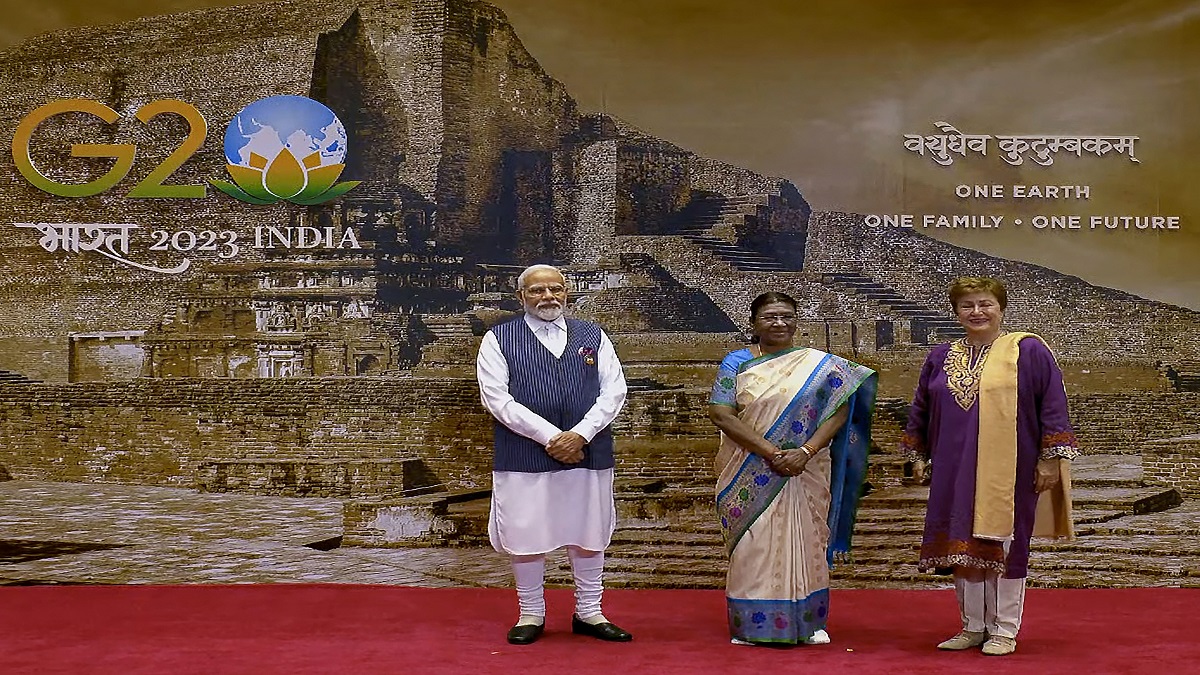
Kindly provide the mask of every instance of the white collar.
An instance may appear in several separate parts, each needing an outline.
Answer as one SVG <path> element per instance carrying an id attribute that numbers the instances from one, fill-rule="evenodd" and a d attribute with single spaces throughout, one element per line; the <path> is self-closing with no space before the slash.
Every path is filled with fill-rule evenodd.
<path id="1" fill-rule="evenodd" d="M 545 321 L 535 316 L 527 311 L 524 316 L 526 323 L 532 331 L 536 333 L 543 328 L 553 326 L 565 332 L 566 326 L 565 314 L 560 316 L 552 322 Z"/>

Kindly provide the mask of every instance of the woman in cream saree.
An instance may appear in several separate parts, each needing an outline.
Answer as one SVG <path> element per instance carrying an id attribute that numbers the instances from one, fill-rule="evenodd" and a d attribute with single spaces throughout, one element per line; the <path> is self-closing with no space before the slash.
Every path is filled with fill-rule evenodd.
<path id="1" fill-rule="evenodd" d="M 761 295 L 751 307 L 757 344 L 728 354 L 722 363 L 710 402 L 710 416 L 723 433 L 717 460 L 717 506 L 730 560 L 727 584 L 728 619 L 732 637 L 739 642 L 787 644 L 828 641 L 823 632 L 828 615 L 829 567 L 837 554 L 848 554 L 858 499 L 865 473 L 876 373 L 860 365 L 817 350 L 790 346 L 796 323 L 795 302 L 781 293 Z"/>

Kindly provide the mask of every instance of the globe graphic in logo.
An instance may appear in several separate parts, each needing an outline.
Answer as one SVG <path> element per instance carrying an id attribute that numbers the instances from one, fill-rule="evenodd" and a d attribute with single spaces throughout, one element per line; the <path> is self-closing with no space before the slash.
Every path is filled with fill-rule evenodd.
<path id="1" fill-rule="evenodd" d="M 230 196 L 249 203 L 268 204 L 283 200 L 302 205 L 318 204 L 337 197 L 357 185 L 360 181 L 336 182 L 344 167 L 348 136 L 341 122 L 331 110 L 317 101 L 301 96 L 275 96 L 258 100 L 246 106 L 231 121 L 225 134 L 224 147 L 228 170 L 235 183 L 213 180 L 213 185 Z"/>

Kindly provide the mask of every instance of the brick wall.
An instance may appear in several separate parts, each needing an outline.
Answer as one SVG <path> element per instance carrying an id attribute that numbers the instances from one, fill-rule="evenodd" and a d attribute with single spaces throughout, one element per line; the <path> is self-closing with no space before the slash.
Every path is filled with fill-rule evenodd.
<path id="1" fill-rule="evenodd" d="M 444 4 L 446 17 L 442 59 L 438 65 L 442 72 L 442 117 L 444 139 L 443 154 L 438 169 L 436 200 L 438 207 L 438 238 L 444 245 L 469 248 L 480 253 L 510 250 L 499 226 L 503 220 L 497 210 L 503 186 L 502 157 L 506 151 L 555 150 L 578 126 L 576 105 L 561 83 L 548 76 L 525 48 L 502 12 L 493 6 L 470 0 L 421 0 L 429 5 Z"/>
<path id="2" fill-rule="evenodd" d="M 490 479 L 491 420 L 480 404 L 474 379 L 416 377 L 270 380 L 141 380 L 104 384 L 11 384 L 0 386 L 0 462 L 15 478 L 91 482 L 113 482 L 192 486 L 198 464 L 208 461 L 251 460 L 383 460 L 420 457 L 436 481 L 457 487 L 485 486 Z M 693 388 L 632 393 L 614 428 L 618 442 L 618 471 L 625 476 L 662 477 L 677 483 L 708 484 L 718 435 L 707 418 L 708 388 Z M 1200 432 L 1200 393 L 1072 396 L 1070 403 L 1083 451 L 1090 453 L 1139 453 L 1146 441 L 1184 436 Z M 907 401 L 882 398 L 876 412 L 875 440 L 883 454 L 895 453 Z M 1154 466 L 1171 466 L 1169 457 Z"/>
<path id="3" fill-rule="evenodd" d="M 637 254 L 621 254 L 620 261 L 624 285 L 594 292 L 581 299 L 571 309 L 575 317 L 599 323 L 610 333 L 644 333 L 657 332 L 686 333 L 699 332 L 728 333 L 738 329 L 703 291 L 682 285 L 648 256 Z"/>
<path id="4" fill-rule="evenodd" d="M 779 194 L 782 179 L 765 176 L 743 168 L 712 159 L 696 156 L 689 165 L 692 190 L 711 192 L 727 196 L 746 196 L 772 194 Z"/>
<path id="5" fill-rule="evenodd" d="M 0 386 L 0 463 L 17 479 L 131 483 L 192 486 L 198 465 L 207 461 L 268 459 L 281 460 L 380 460 L 420 457 L 437 481 L 462 488 L 490 483 L 492 420 L 480 404 L 474 379 L 416 378 L 282 379 L 278 380 L 139 380 L 116 383 L 44 384 L 9 384 Z M 706 445 L 714 433 L 702 413 L 707 390 L 633 393 L 616 426 L 622 473 L 683 478 L 711 463 L 711 454 L 677 452 L 698 439 Z M 650 448 L 645 456 L 635 450 L 641 443 Z"/>
<path id="6" fill-rule="evenodd" d="M 1174 487 L 1189 497 L 1200 497 L 1200 434 L 1187 437 L 1163 440 L 1148 443 L 1143 447 L 1142 454 L 1143 477 L 1147 483 Z"/>
<path id="7" fill-rule="evenodd" d="M 1143 443 L 1150 440 L 1175 438 L 1200 433 L 1200 392 L 1136 392 L 1131 394 L 1082 394 L 1069 397 L 1072 420 L 1084 450 L 1090 453 L 1128 453 L 1141 451 Z"/>
<path id="8" fill-rule="evenodd" d="M 670 223 L 672 217 L 686 206 L 691 196 L 688 172 L 690 153 L 661 142 L 624 140 L 620 143 L 617 154 L 616 191 L 617 195 L 615 233 L 622 235 L 643 234 L 662 230 Z"/>
<path id="9" fill-rule="evenodd" d="M 819 282 L 818 277 L 807 273 L 744 273 L 719 260 L 695 243 L 678 237 L 642 236 L 617 238 L 622 251 L 647 255 L 680 283 L 701 290 L 738 326 L 748 326 L 749 305 L 757 295 L 769 291 L 785 292 L 797 300 L 799 316 L 805 321 L 796 343 L 832 349 L 841 356 L 852 357 L 857 353 L 875 351 L 875 320 L 880 319 L 890 320 L 895 317 L 881 306 L 865 297 L 842 293 Z M 852 336 L 858 339 L 851 345 Z"/>
<path id="10" fill-rule="evenodd" d="M 606 256 L 611 256 L 617 205 L 617 141 L 601 141 L 580 146 L 567 152 L 560 153 L 558 174 L 555 178 L 555 198 L 556 228 L 569 243 L 567 261 L 577 264 L 597 264 Z"/>
<path id="11" fill-rule="evenodd" d="M 0 386 L 0 461 L 19 477 L 55 480 L 191 485 L 196 464 L 205 460 L 266 458 L 281 459 L 384 459 L 421 456 L 444 482 L 471 484 L 482 477 L 491 457 L 487 439 L 491 427 L 472 384 L 432 380 L 358 378 L 295 380 L 141 380 L 108 384 Z"/>

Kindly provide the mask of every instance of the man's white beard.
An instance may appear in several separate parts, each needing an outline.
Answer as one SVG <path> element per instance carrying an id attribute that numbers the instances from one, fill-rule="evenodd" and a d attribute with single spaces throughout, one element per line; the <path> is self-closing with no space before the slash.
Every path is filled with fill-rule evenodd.
<path id="1" fill-rule="evenodd" d="M 553 321 L 560 317 L 564 311 L 562 305 L 558 304 L 527 308 L 531 313 L 538 318 L 545 321 Z"/>

